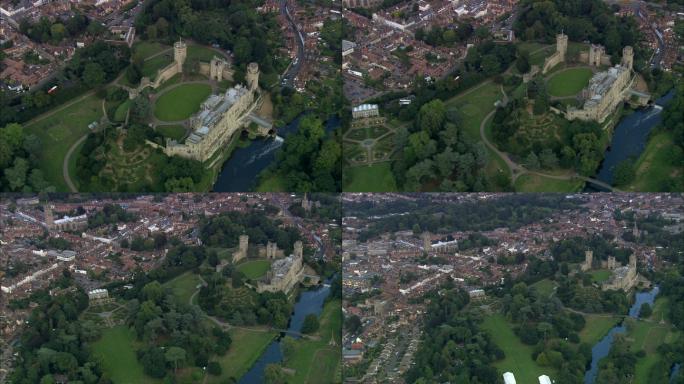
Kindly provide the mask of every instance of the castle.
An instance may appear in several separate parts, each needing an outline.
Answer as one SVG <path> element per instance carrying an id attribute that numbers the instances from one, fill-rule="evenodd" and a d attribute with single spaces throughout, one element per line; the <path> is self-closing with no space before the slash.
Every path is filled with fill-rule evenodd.
<path id="1" fill-rule="evenodd" d="M 303 245 L 301 241 L 297 241 L 294 245 L 294 250 L 293 254 L 285 258 L 279 259 L 272 263 L 271 268 L 263 279 L 257 282 L 257 292 L 281 292 L 289 293 L 297 284 L 303 280 L 304 276 L 303 251 Z"/>
<path id="2" fill-rule="evenodd" d="M 626 266 L 618 266 L 618 265 L 614 256 L 609 256 L 607 261 L 601 261 L 601 267 L 612 271 L 612 274 L 608 281 L 602 283 L 601 288 L 603 290 L 621 290 L 628 291 L 636 285 L 639 277 L 637 271 L 636 255 L 632 254 L 629 258 L 629 264 Z M 593 252 L 589 250 L 585 252 L 585 260 L 580 266 L 580 271 L 585 272 L 591 270 L 593 267 Z"/>
<path id="3" fill-rule="evenodd" d="M 630 45 L 623 48 L 623 54 L 621 63 L 604 71 L 595 73 L 591 79 L 588 86 L 581 93 L 582 108 L 571 106 L 563 113 L 568 120 L 596 121 L 602 123 L 609 117 L 621 102 L 627 100 L 633 81 L 632 73 L 634 57 L 634 51 Z M 545 60 L 542 72 L 544 75 L 555 66 L 567 60 L 568 37 L 562 33 L 556 36 L 556 52 Z M 588 52 L 580 53 L 580 61 L 596 68 L 610 65 L 611 57 L 605 53 L 605 49 L 602 45 L 592 44 Z M 562 113 L 558 110 L 554 111 Z"/>

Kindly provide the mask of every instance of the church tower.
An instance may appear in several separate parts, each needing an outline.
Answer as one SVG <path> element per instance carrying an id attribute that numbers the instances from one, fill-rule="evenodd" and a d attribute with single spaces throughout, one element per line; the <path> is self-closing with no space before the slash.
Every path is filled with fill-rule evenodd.
<path id="1" fill-rule="evenodd" d="M 50 230 L 54 228 L 54 219 L 52 210 L 52 206 L 48 203 L 46 203 L 44 207 L 45 220 L 45 224 L 46 224 L 48 230 Z"/>
<path id="2" fill-rule="evenodd" d="M 424 253 L 425 252 L 429 252 L 430 249 L 431 251 L 431 235 L 430 233 L 426 231 L 421 234 L 421 238 L 423 242 Z"/>

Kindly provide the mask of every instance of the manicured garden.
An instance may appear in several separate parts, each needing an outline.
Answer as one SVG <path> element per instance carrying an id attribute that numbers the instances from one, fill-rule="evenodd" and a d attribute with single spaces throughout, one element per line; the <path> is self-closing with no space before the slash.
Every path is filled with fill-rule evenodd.
<path id="1" fill-rule="evenodd" d="M 549 95 L 557 97 L 567 97 L 575 95 L 585 88 L 593 74 L 591 69 L 583 67 L 579 67 L 575 68 L 570 68 L 557 72 L 550 77 L 547 83 L 547 87 Z"/>
<path id="2" fill-rule="evenodd" d="M 270 268 L 271 262 L 270 260 L 252 260 L 243 262 L 236 266 L 236 269 L 244 274 L 247 278 L 252 279 L 256 279 L 261 277 L 265 275 Z"/>
<path id="3" fill-rule="evenodd" d="M 180 121 L 188 118 L 198 111 L 202 102 L 204 102 L 211 93 L 211 87 L 206 84 L 182 84 L 163 93 L 156 101 L 154 109 L 154 114 L 157 119 L 164 121 Z"/>

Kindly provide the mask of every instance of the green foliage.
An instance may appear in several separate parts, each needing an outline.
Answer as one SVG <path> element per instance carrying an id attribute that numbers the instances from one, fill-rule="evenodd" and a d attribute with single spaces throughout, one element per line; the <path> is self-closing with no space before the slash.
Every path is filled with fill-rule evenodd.
<path id="1" fill-rule="evenodd" d="M 318 316 L 314 314 L 308 314 L 304 319 L 301 329 L 301 332 L 305 334 L 310 334 L 315 333 L 318 329 L 320 325 L 319 323 Z"/>
<path id="2" fill-rule="evenodd" d="M 0 128 L 0 191 L 5 192 L 54 192 L 55 188 L 46 181 L 42 170 L 38 169 L 39 163 L 39 158 L 42 148 L 40 140 L 37 136 L 25 133 L 21 124 L 12 123 Z"/>

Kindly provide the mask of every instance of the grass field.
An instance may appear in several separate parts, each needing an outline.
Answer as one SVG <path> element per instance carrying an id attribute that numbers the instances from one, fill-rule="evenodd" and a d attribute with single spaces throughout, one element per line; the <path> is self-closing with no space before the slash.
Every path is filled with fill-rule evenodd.
<path id="1" fill-rule="evenodd" d="M 549 297 L 553 292 L 557 285 L 555 282 L 549 279 L 543 279 L 533 284 L 532 287 L 534 287 L 537 289 L 538 293 L 546 297 Z"/>
<path id="2" fill-rule="evenodd" d="M 634 181 L 620 190 L 628 191 L 651 192 L 662 191 L 666 185 L 673 180 L 684 177 L 683 171 L 674 164 L 679 163 L 684 155 L 674 144 L 671 132 L 660 132 L 655 134 L 650 138 L 644 151 L 635 164 L 636 176 Z"/>
<path id="3" fill-rule="evenodd" d="M 216 361 L 222 366 L 222 376 L 208 376 L 207 383 L 212 384 L 218 384 L 226 382 L 226 379 L 232 377 L 237 379 L 246 373 L 266 348 L 277 335 L 275 332 L 266 332 L 251 330 L 244 328 L 233 328 L 229 331 L 232 341 L 229 351 L 224 356 L 220 356 Z"/>
<path id="4" fill-rule="evenodd" d="M 518 383 L 533 383 L 538 382 L 537 378 L 544 373 L 552 377 L 554 372 L 550 372 L 550 368 L 541 368 L 532 358 L 532 347 L 522 343 L 513 332 L 510 325 L 500 313 L 486 317 L 481 327 L 490 334 L 494 341 L 505 353 L 506 358 L 494 364 L 502 374 L 507 371 L 513 372 Z"/>
<path id="5" fill-rule="evenodd" d="M 600 269 L 602 270 L 592 270 L 590 273 L 594 282 L 600 283 L 608 280 L 612 274 L 610 270 Z"/>
<path id="6" fill-rule="evenodd" d="M 339 329 L 341 329 L 341 312 L 339 299 L 326 303 L 320 317 L 320 328 L 317 334 L 321 340 L 297 339 L 296 344 L 296 350 L 286 363 L 286 367 L 294 369 L 295 373 L 290 382 L 294 383 L 321 384 L 332 383 L 338 365 L 341 359 L 341 343 Z M 335 347 L 329 345 L 331 337 L 335 337 Z"/>
<path id="7" fill-rule="evenodd" d="M 124 326 L 116 326 L 102 331 L 102 337 L 92 345 L 93 354 L 102 361 L 104 371 L 108 373 L 115 384 L 127 384 L 156 383 L 159 382 L 149 377 L 144 374 L 142 365 L 138 361 L 134 350 L 135 337 L 133 331 Z"/>
<path id="8" fill-rule="evenodd" d="M 160 125 L 155 128 L 155 130 L 165 137 L 167 137 L 179 141 L 185 136 L 186 132 L 186 128 L 181 125 Z"/>
<path id="9" fill-rule="evenodd" d="M 463 120 L 463 125 L 465 134 L 475 141 L 480 141 L 480 136 L 479 129 L 482 121 L 494 108 L 494 103 L 503 96 L 498 85 L 490 81 L 481 84 L 472 89 L 456 96 L 446 101 L 445 104 L 448 108 L 454 108 L 459 111 L 460 116 Z"/>
<path id="10" fill-rule="evenodd" d="M 576 192 L 582 189 L 584 182 L 580 180 L 559 180 L 533 174 L 523 174 L 516 179 L 514 187 L 517 192 Z"/>
<path id="11" fill-rule="evenodd" d="M 660 355 L 656 352 L 659 345 L 673 343 L 680 339 L 679 333 L 674 331 L 670 324 L 662 325 L 651 322 L 638 321 L 628 335 L 628 340 L 632 340 L 632 350 L 645 350 L 646 356 L 637 360 L 635 367 L 635 378 L 634 383 L 645 384 L 650 382 L 650 371 L 654 364 L 660 359 Z"/>
<path id="12" fill-rule="evenodd" d="M 163 51 L 173 47 L 154 42 L 140 41 L 133 44 L 133 55 L 140 56 L 138 57 L 146 58 Z"/>
<path id="13" fill-rule="evenodd" d="M 278 175 L 273 175 L 264 179 L 260 179 L 258 186 L 256 188 L 256 192 L 282 192 L 286 191 L 284 180 Z"/>
<path id="14" fill-rule="evenodd" d="M 173 62 L 173 55 L 170 51 L 170 53 L 165 53 L 147 60 L 145 60 L 142 66 L 141 72 L 143 76 L 148 77 L 153 80 L 156 79 L 157 71 L 167 66 Z"/>
<path id="15" fill-rule="evenodd" d="M 42 153 L 39 160 L 46 180 L 56 187 L 57 191 L 66 192 L 68 188 L 62 176 L 62 167 L 64 158 L 70 147 L 80 138 L 89 132 L 87 125 L 94 121 L 98 121 L 103 115 L 101 100 L 94 95 L 90 95 L 68 107 L 46 117 L 24 125 L 25 133 L 37 135 L 42 144 Z"/>
<path id="16" fill-rule="evenodd" d="M 187 59 L 197 59 L 201 61 L 208 62 L 215 56 L 222 56 L 218 52 L 208 47 L 193 44 L 189 44 L 187 48 Z"/>
<path id="17" fill-rule="evenodd" d="M 192 296 L 196 290 L 197 285 L 200 284 L 200 280 L 198 276 L 191 272 L 187 272 L 165 283 L 164 286 L 170 288 L 175 296 L 177 297 L 179 302 L 187 304 Z"/>
<path id="18" fill-rule="evenodd" d="M 579 335 L 582 342 L 586 342 L 593 346 L 596 343 L 608 333 L 608 331 L 621 321 L 621 318 L 617 316 L 613 317 L 605 317 L 602 315 L 585 315 L 586 324 L 584 328 L 580 331 Z"/>
<path id="19" fill-rule="evenodd" d="M 133 102 L 129 99 L 120 104 L 116 109 L 114 115 L 114 121 L 119 122 L 124 122 L 126 118 L 129 109 L 132 103 Z"/>
<path id="20" fill-rule="evenodd" d="M 256 279 L 266 274 L 270 267 L 271 263 L 269 260 L 252 260 L 241 263 L 236 267 L 238 271 L 242 272 L 247 278 L 252 279 Z"/>
<path id="21" fill-rule="evenodd" d="M 563 97 L 572 96 L 578 93 L 588 84 L 589 80 L 592 76 L 592 71 L 588 68 L 569 68 L 556 73 L 547 81 L 547 88 L 550 96 Z"/>
<path id="22" fill-rule="evenodd" d="M 154 114 L 159 120 L 166 121 L 178 121 L 186 119 L 199 110 L 200 105 L 211 93 L 211 86 L 204 84 L 184 84 L 174 88 L 163 94 L 157 100 L 154 109 Z"/>
<path id="23" fill-rule="evenodd" d="M 350 167 L 346 167 L 343 171 L 352 174 L 349 178 L 350 182 L 342 188 L 346 192 L 392 192 L 397 191 L 396 181 L 391 171 L 391 163 L 385 162 L 370 166 Z"/>

